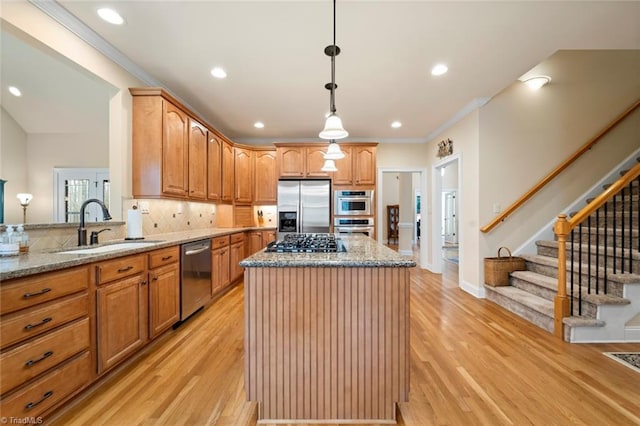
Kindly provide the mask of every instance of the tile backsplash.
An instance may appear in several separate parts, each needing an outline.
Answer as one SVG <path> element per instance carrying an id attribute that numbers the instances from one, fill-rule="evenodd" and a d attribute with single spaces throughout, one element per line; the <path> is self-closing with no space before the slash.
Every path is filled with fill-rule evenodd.
<path id="1" fill-rule="evenodd" d="M 136 206 L 142 210 L 142 232 L 143 236 L 188 230 L 212 228 L 216 228 L 216 205 L 212 204 L 169 200 L 141 199 L 134 199 L 123 202 L 123 217 L 127 218 L 127 210 Z"/>

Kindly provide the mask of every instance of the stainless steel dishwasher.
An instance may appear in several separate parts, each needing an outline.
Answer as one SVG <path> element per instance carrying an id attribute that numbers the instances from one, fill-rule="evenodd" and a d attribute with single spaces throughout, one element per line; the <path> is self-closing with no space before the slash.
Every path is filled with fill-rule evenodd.
<path id="1" fill-rule="evenodd" d="M 211 244 L 210 240 L 202 240 L 182 245 L 181 258 L 181 321 L 185 320 L 210 300 L 211 292 Z"/>

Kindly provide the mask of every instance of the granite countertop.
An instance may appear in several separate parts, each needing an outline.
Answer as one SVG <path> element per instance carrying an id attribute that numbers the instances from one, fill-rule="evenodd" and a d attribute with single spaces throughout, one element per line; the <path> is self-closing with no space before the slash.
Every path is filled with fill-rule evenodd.
<path id="1" fill-rule="evenodd" d="M 268 253 L 263 250 L 241 261 L 239 266 L 247 267 L 413 267 L 417 264 L 411 257 L 402 255 L 368 237 L 355 235 L 357 236 L 339 236 L 344 243 L 347 252 L 331 253 Z"/>
<path id="2" fill-rule="evenodd" d="M 32 252 L 16 256 L 0 257 L 0 282 L 10 279 L 77 266 L 90 263 L 149 251 L 195 241 L 242 232 L 254 230 L 272 230 L 276 228 L 258 227 L 254 228 L 217 228 L 194 230 L 153 235 L 138 242 L 153 244 L 139 247 L 124 248 L 104 253 L 84 254 L 63 254 L 59 252 L 80 249 L 82 247 L 69 247 L 59 250 L 44 252 Z M 126 242 L 122 240 L 106 242 L 103 244 L 86 247 L 91 248 Z"/>

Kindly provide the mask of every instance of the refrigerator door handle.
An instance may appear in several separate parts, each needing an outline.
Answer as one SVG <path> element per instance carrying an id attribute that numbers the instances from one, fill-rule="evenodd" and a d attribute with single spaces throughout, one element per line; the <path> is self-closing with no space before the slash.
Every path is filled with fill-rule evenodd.
<path id="1" fill-rule="evenodd" d="M 302 233 L 303 228 L 302 217 L 303 217 L 302 213 L 304 206 L 302 202 L 303 201 L 300 201 L 299 206 L 297 213 L 297 220 L 298 228 L 297 232 L 300 233 Z"/>

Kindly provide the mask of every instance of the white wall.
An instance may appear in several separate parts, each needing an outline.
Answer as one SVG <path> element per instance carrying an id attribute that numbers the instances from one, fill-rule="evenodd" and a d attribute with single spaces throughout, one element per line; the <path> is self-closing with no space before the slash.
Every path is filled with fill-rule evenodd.
<path id="1" fill-rule="evenodd" d="M 384 225 L 383 228 L 383 233 L 377 241 L 385 242 L 388 241 L 388 235 L 387 228 L 388 218 L 386 206 L 399 204 L 399 173 L 395 172 L 385 172 L 383 175 L 383 181 L 381 185 L 381 192 L 384 198 L 380 200 L 383 207 L 382 211 L 384 216 L 379 220 L 382 220 Z M 380 183 L 377 187 L 380 188 Z"/>
<path id="2" fill-rule="evenodd" d="M 4 191 L 4 223 L 13 224 L 21 223 L 23 220 L 23 211 L 16 196 L 17 193 L 25 192 L 29 192 L 27 176 L 27 170 L 24 166 L 27 162 L 27 135 L 17 122 L 4 110 L 6 109 L 0 107 L 0 178 L 6 180 Z"/>

